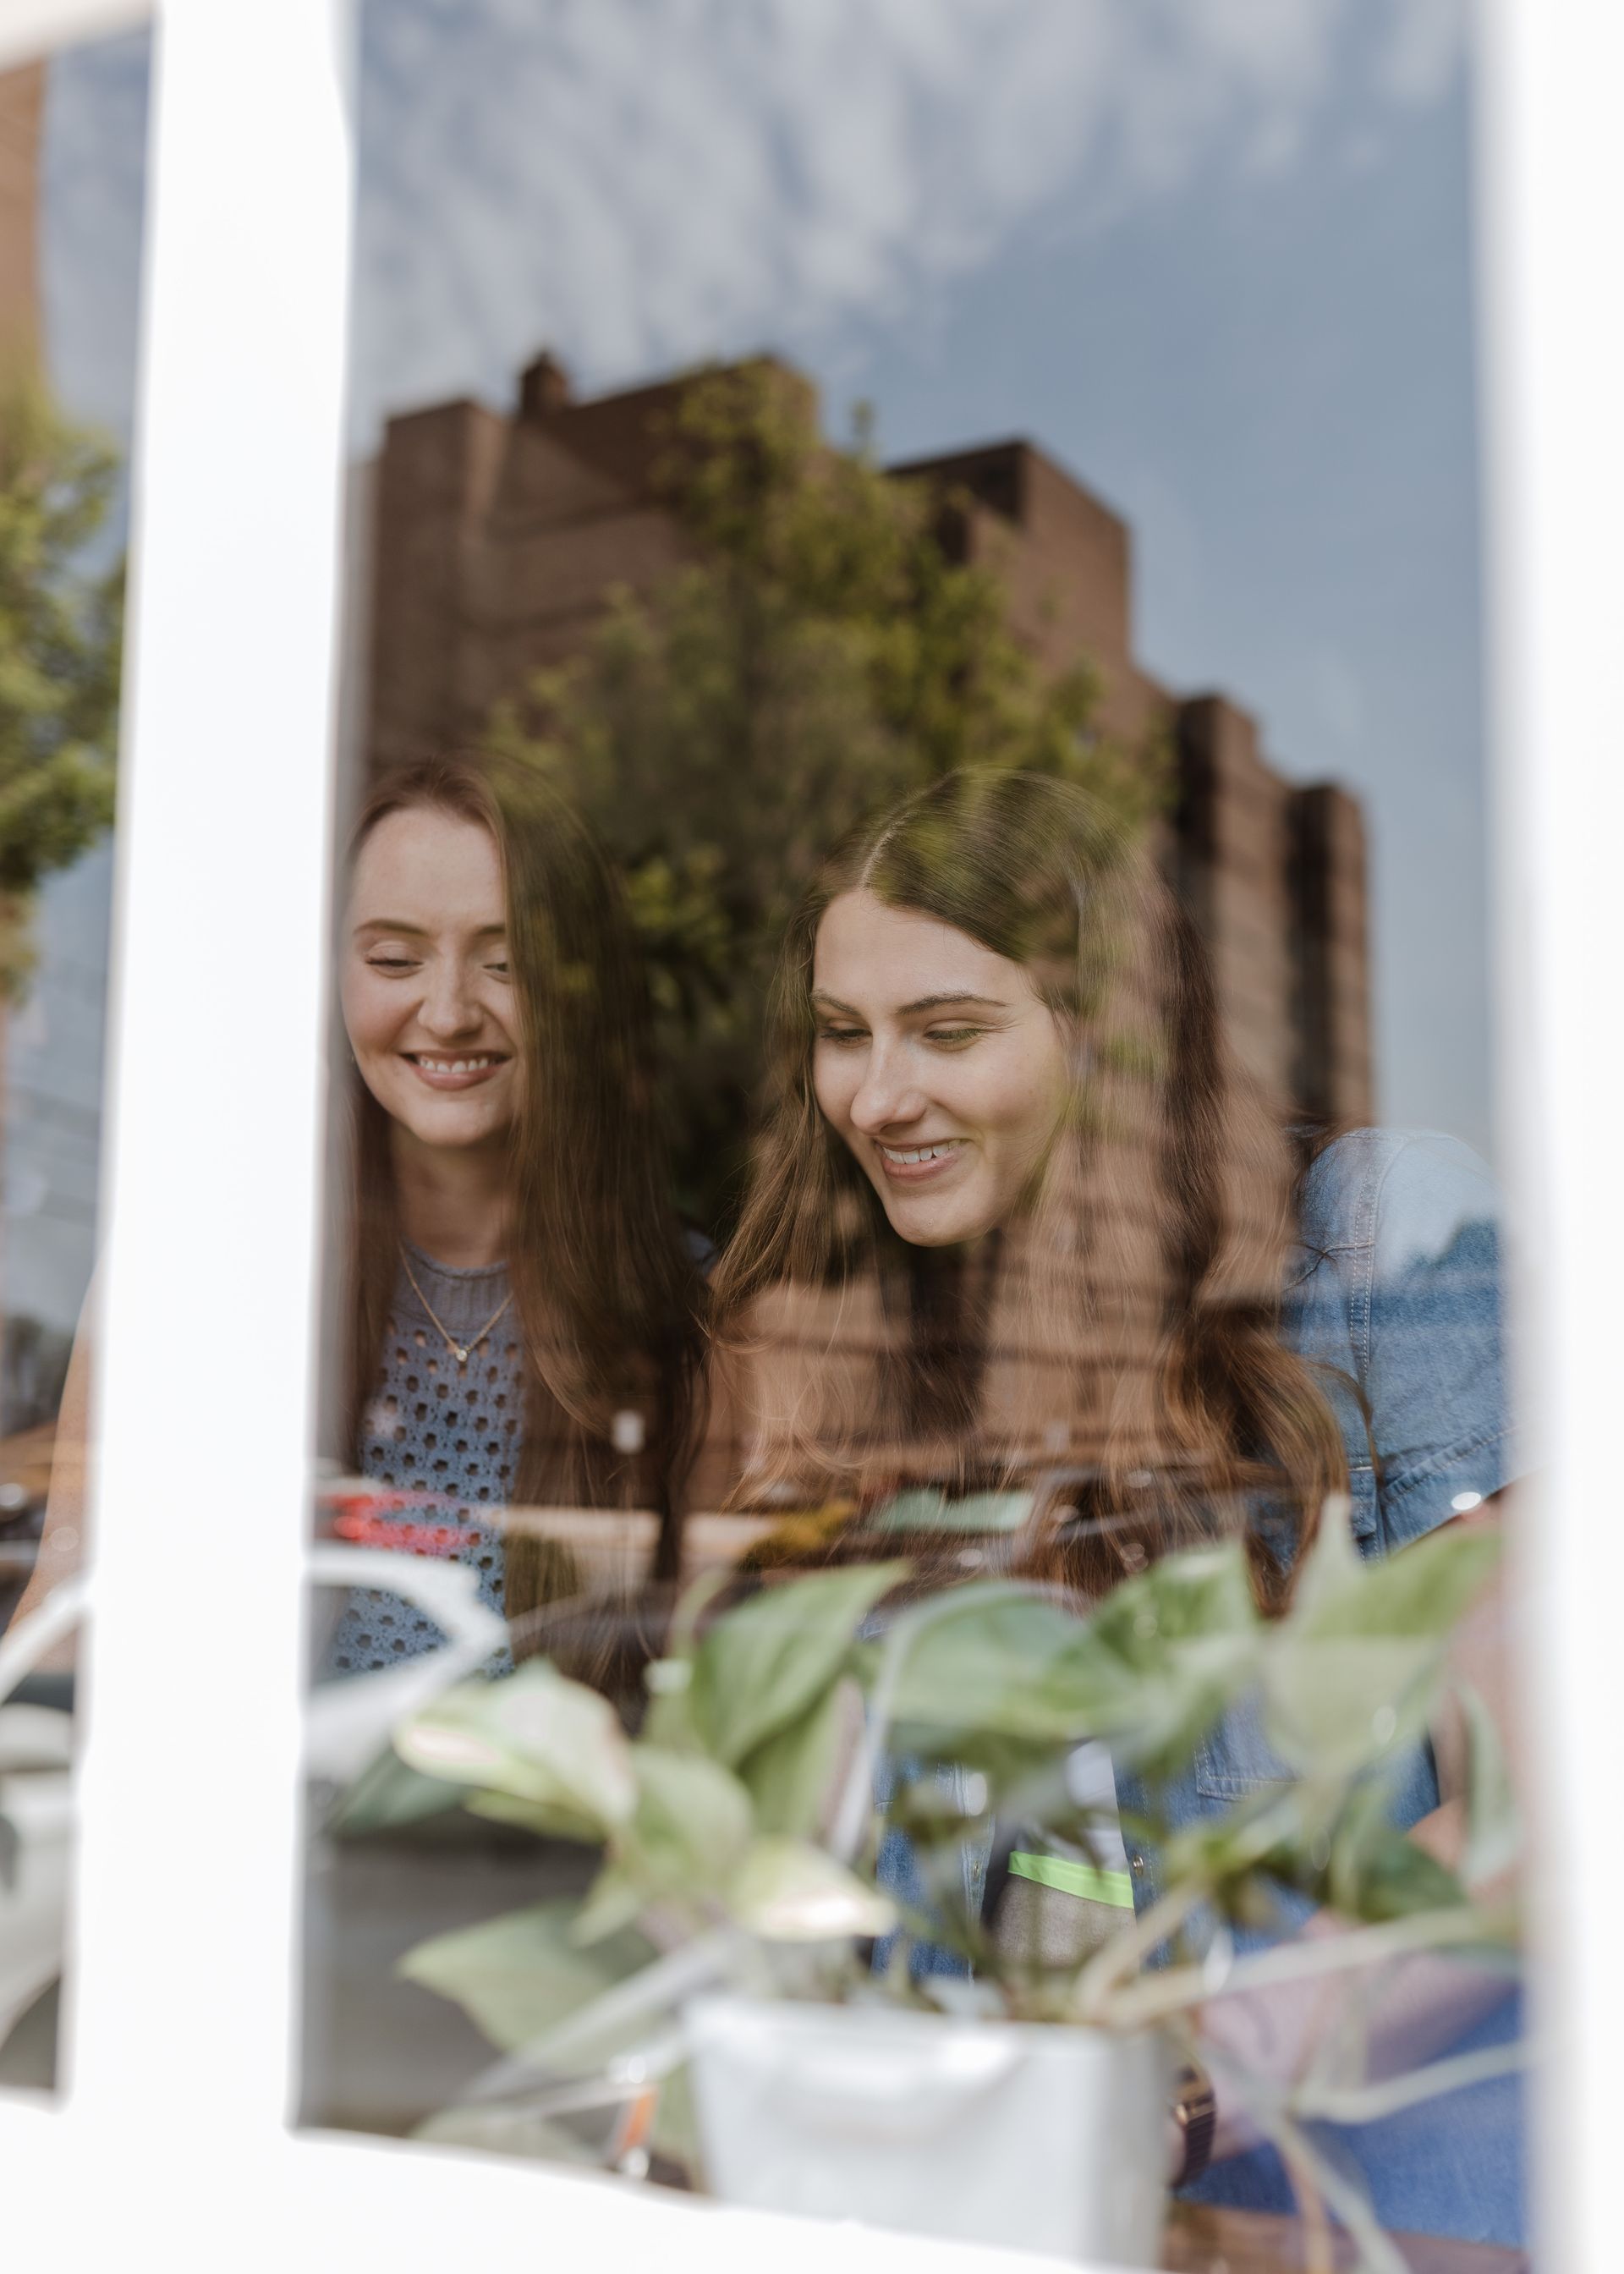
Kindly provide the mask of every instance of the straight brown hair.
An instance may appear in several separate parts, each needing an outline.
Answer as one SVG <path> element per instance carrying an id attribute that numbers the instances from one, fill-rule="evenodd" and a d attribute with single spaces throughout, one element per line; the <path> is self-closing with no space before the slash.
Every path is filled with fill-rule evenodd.
<path id="1" fill-rule="evenodd" d="M 1054 1577 L 1092 1590 L 1169 1547 L 1229 1527 L 1244 1530 L 1259 1602 L 1278 1608 L 1328 1493 L 1347 1488 L 1346 1449 L 1315 1372 L 1280 1340 L 1280 1302 L 1299 1163 L 1290 1137 L 1226 1054 L 1207 951 L 1134 831 L 1076 785 L 1015 771 L 968 770 L 951 774 L 853 833 L 822 867 L 787 928 L 771 1000 L 768 1103 L 741 1222 L 712 1282 L 719 1341 L 758 1362 L 772 1331 L 763 1320 L 794 1314 L 799 1387 L 763 1424 L 756 1485 L 812 1474 L 838 1489 L 899 1465 L 962 1490 L 1073 1465 L 1089 1480 L 1073 1504 L 1094 1520 L 1056 1526 L 1047 1563 Z M 854 889 L 947 923 L 1025 968 L 1070 1037 L 1073 1079 L 1066 1120 L 1028 1207 L 969 1259 L 903 1247 L 868 1179 L 818 1110 L 814 1084 L 813 958 L 823 912 Z M 988 1394 L 1001 1359 L 1047 1385 L 997 1427 Z M 863 1314 L 867 1286 L 872 1345 L 857 1364 L 839 1348 Z"/>
<path id="2" fill-rule="evenodd" d="M 657 1106 L 647 989 L 618 879 L 581 818 L 528 768 L 482 756 L 436 756 L 387 772 L 364 803 L 350 834 L 350 862 L 387 816 L 423 808 L 487 829 L 500 855 L 520 1043 L 519 1103 L 511 1150 L 512 1233 L 508 1261 L 525 1365 L 526 1421 L 515 1489 L 518 1502 L 653 1507 L 662 1518 L 656 1575 L 672 1577 L 679 1567 L 681 1488 L 696 1432 L 704 1286 L 672 1205 L 666 1149 Z M 398 1209 L 387 1115 L 353 1070 L 350 1077 L 353 1184 L 348 1245 L 346 1458 L 357 1458 L 365 1404 L 373 1394 L 400 1266 Z M 639 1415 L 643 1444 L 633 1450 L 616 1416 Z M 510 1540 L 508 1612 L 514 1614 L 517 1562 Z"/>

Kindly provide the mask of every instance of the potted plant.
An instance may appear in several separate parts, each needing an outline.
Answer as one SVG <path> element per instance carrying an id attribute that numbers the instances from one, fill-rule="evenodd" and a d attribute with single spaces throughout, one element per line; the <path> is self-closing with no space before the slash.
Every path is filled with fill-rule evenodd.
<path id="1" fill-rule="evenodd" d="M 1503 1858 L 1512 1836 L 1506 1781 L 1485 1716 L 1468 1701 L 1472 1759 L 1469 1864 L 1457 1879 L 1391 1826 L 1391 1781 L 1439 1703 L 1447 1638 L 1498 1553 L 1492 1533 L 1451 1528 L 1383 1562 L 1364 1563 L 1334 1502 L 1282 1619 L 1258 1616 L 1237 1543 L 1172 1555 L 1124 1582 L 1085 1616 L 1046 1590 L 1013 1580 L 977 1581 L 910 1600 L 906 1564 L 861 1565 L 781 1582 L 719 1612 L 714 1576 L 684 1599 L 635 1735 L 607 1700 L 538 1660 L 506 1681 L 455 1689 L 396 1731 L 397 1752 L 417 1773 L 459 1783 L 479 1814 L 602 1849 L 602 1865 L 584 1904 L 544 1905 L 422 1945 L 404 1963 L 411 1978 L 457 1999 L 507 2055 L 464 2105 L 425 2127 L 437 2138 L 544 2153 L 575 2153 L 568 2117 L 596 2099 L 619 2110 L 612 2155 L 637 2167 L 651 2138 L 725 2196 L 1123 2263 L 1152 2263 L 1166 2189 L 1165 2090 L 1173 2064 L 1199 2043 L 1202 2007 L 1289 1969 L 1335 1974 L 1417 1949 L 1470 1950 L 1508 1964 L 1515 1922 L 1467 1894 L 1475 1867 Z M 1101 1739 L 1135 1781 L 1131 1835 L 1160 1843 L 1163 1884 L 1153 1906 L 1082 1962 L 1057 1968 L 1004 1949 L 982 1920 L 966 1857 L 1012 1822 L 1089 1852 L 1101 1833 L 1096 1807 L 1076 1798 L 1066 1766 L 1083 1739 Z M 1505 2065 L 1496 2052 L 1371 2089 L 1343 2033 L 1292 2086 L 1230 2074 L 1302 2184 L 1320 2190 L 1377 2265 L 1397 2263 L 1371 2216 L 1301 2129 L 1313 2113 L 1378 2114 Z M 1291 1773 L 1180 1834 L 1169 1831 L 1165 1798 L 1221 1718 L 1249 1699 Z M 876 1779 L 900 1760 L 887 1821 L 907 1831 L 925 1900 L 908 1904 L 883 1881 Z M 1244 1956 L 1248 1930 L 1278 1929 L 1289 1899 L 1335 1909 L 1348 1932 Z M 910 1955 L 926 1941 L 958 1953 L 968 1973 L 917 1977 Z"/>

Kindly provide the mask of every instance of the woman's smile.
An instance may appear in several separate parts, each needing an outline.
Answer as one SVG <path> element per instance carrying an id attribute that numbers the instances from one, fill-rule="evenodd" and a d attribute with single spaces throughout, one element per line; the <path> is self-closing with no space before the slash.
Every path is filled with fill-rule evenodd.
<path id="1" fill-rule="evenodd" d="M 430 1088 L 441 1091 L 467 1089 L 488 1081 L 511 1062 L 506 1055 L 492 1052 L 462 1054 L 455 1057 L 418 1052 L 402 1052 L 402 1057 Z"/>
<path id="2" fill-rule="evenodd" d="M 909 1147 L 894 1146 L 876 1141 L 876 1148 L 887 1177 L 893 1181 L 911 1185 L 940 1180 L 954 1168 L 963 1164 L 966 1140 L 950 1138 Z"/>

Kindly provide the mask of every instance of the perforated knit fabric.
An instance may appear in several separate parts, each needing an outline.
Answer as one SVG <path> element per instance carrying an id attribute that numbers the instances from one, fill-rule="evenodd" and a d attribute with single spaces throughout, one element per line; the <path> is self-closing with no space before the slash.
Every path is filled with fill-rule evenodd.
<path id="1" fill-rule="evenodd" d="M 511 1309 L 462 1365 L 428 1314 L 431 1308 L 452 1337 L 470 1343 L 498 1310 L 509 1290 L 504 1265 L 462 1270 L 443 1266 L 411 1246 L 407 1252 L 427 1308 L 402 1269 L 398 1281 L 374 1398 L 366 1412 L 359 1451 L 359 1471 L 382 1486 L 436 1496 L 432 1508 L 413 1505 L 400 1511 L 404 1521 L 455 1525 L 462 1534 L 455 1558 L 478 1570 L 481 1599 L 500 1613 L 503 1607 L 503 1562 L 500 1532 L 479 1519 L 481 1508 L 498 1508 L 512 1499 L 523 1430 L 523 1382 L 518 1336 Z M 438 1646 L 445 1638 L 431 1616 L 390 1592 L 352 1590 L 325 1654 L 324 1674 L 340 1676 L 375 1670 Z"/>

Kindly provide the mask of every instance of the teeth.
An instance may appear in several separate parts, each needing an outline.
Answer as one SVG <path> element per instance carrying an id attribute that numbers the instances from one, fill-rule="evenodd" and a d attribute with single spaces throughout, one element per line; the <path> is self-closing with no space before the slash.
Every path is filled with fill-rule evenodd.
<path id="1" fill-rule="evenodd" d="M 883 1146 L 879 1148 L 887 1160 L 899 1165 L 914 1165 L 946 1156 L 951 1153 L 957 1141 L 951 1141 L 931 1147 L 904 1150 Z"/>
<path id="2" fill-rule="evenodd" d="M 436 1059 L 417 1053 L 417 1062 L 425 1070 L 441 1073 L 457 1074 L 483 1070 L 499 1062 L 492 1054 L 453 1060 Z"/>

